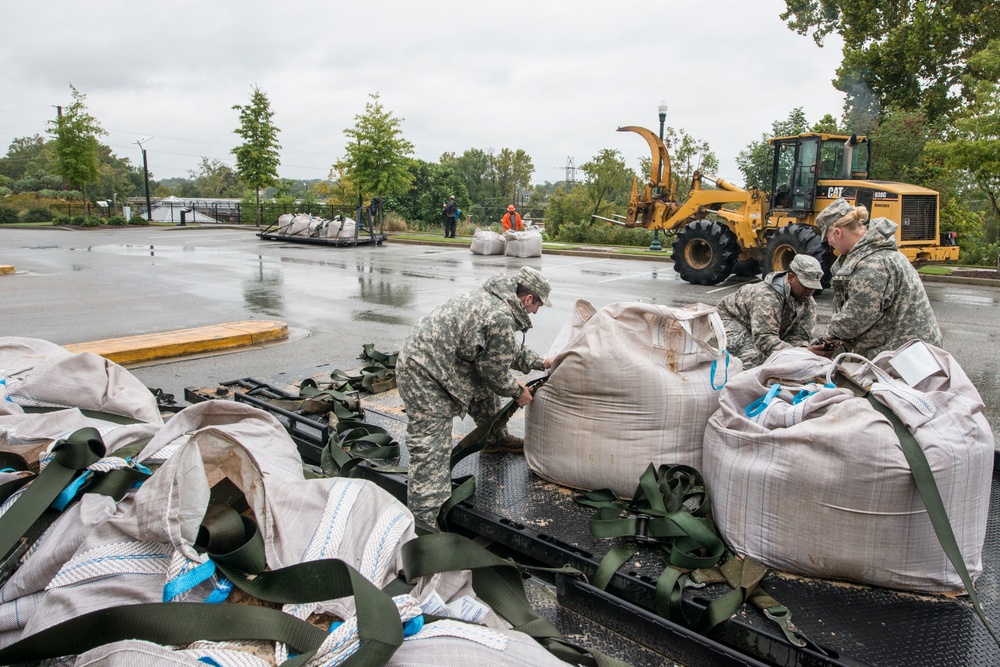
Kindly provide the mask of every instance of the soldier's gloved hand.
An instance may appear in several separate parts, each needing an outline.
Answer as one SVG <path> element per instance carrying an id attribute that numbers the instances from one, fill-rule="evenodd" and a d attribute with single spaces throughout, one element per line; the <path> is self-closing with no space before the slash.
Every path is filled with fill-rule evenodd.
<path id="1" fill-rule="evenodd" d="M 523 390 L 521 396 L 516 399 L 516 405 L 519 407 L 523 407 L 527 405 L 532 402 L 533 396 L 530 390 L 523 384 L 521 384 L 522 390 Z"/>

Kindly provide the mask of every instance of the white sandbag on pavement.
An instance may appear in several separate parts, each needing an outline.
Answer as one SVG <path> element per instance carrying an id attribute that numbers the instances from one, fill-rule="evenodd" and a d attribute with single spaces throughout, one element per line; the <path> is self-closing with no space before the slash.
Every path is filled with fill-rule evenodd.
<path id="1" fill-rule="evenodd" d="M 471 253 L 479 255 L 500 255 L 504 254 L 506 247 L 504 236 L 490 230 L 486 230 L 477 228 L 474 233 L 470 248 Z"/>
<path id="2" fill-rule="evenodd" d="M 805 575 L 838 578 L 894 588 L 930 592 L 962 590 L 963 584 L 939 544 L 891 422 L 851 389 L 823 386 L 834 363 L 798 348 L 777 351 L 764 364 L 731 379 L 721 393 L 719 410 L 710 420 L 705 434 L 703 475 L 711 493 L 715 520 L 720 532 L 734 550 L 775 568 Z M 918 342 L 880 355 L 867 366 L 874 398 L 894 411 L 913 434 L 928 459 L 969 572 L 974 578 L 981 573 L 995 443 L 978 392 L 957 363 L 946 351 Z M 909 387 L 889 363 L 913 344 L 924 349 L 937 370 Z"/>
<path id="3" fill-rule="evenodd" d="M 718 405 L 718 390 L 729 377 L 743 369 L 739 359 L 727 355 L 725 331 L 714 307 L 703 304 L 674 308 L 641 303 L 617 303 L 606 306 L 586 319 L 589 303 L 578 304 L 571 330 L 565 349 L 556 356 L 548 382 L 539 389 L 527 411 L 525 431 L 525 457 L 530 468 L 545 479 L 568 486 L 585 489 L 609 488 L 621 497 L 630 497 L 648 464 L 684 464 L 700 469 L 702 441 L 706 422 Z"/>
<path id="4" fill-rule="evenodd" d="M 542 255 L 542 234 L 538 231 L 529 231 L 517 232 L 509 231 L 504 234 L 506 243 L 505 252 L 506 256 L 522 258 L 533 257 L 538 257 Z"/>

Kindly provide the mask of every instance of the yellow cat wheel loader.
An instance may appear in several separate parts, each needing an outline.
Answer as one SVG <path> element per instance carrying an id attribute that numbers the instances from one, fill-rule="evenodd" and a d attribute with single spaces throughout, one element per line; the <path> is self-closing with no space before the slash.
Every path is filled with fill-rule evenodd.
<path id="1" fill-rule="evenodd" d="M 915 264 L 957 260 L 959 251 L 955 232 L 940 234 L 938 192 L 911 184 L 867 180 L 871 144 L 863 137 L 817 133 L 807 133 L 768 140 L 773 149 L 773 172 L 770 192 L 754 187 L 745 189 L 695 171 L 689 196 L 680 202 L 666 147 L 656 134 L 640 126 L 618 127 L 618 131 L 639 133 L 651 147 L 652 159 L 650 178 L 641 192 L 635 178 L 624 224 L 628 227 L 643 227 L 676 235 L 672 244 L 674 267 L 682 279 L 693 284 L 715 285 L 733 275 L 751 275 L 786 270 L 794 254 L 805 253 L 819 258 L 825 270 L 824 286 L 829 286 L 829 268 L 836 257 L 814 228 L 817 214 L 839 197 L 867 207 L 871 218 L 886 217 L 899 224 L 897 234 L 900 250 Z"/>

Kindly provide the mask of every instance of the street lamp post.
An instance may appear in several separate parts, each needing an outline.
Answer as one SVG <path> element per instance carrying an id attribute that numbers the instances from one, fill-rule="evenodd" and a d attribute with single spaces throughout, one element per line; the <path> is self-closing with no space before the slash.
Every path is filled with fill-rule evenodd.
<path id="1" fill-rule="evenodd" d="M 659 138 L 661 142 L 663 141 L 665 121 L 668 108 L 665 102 L 661 100 L 658 110 L 659 120 Z M 649 248 L 650 251 L 662 251 L 662 246 L 659 239 L 659 229 L 655 229 L 653 240 Z M 662 179 L 662 169 L 663 165 L 661 160 L 658 166 L 657 182 L 659 183 Z"/>
<path id="2" fill-rule="evenodd" d="M 147 208 L 146 213 L 147 220 L 151 221 L 151 203 L 149 187 L 148 168 L 146 149 L 141 145 L 154 137 L 143 137 L 136 141 L 140 148 L 142 153 L 145 184 L 145 195 Z"/>

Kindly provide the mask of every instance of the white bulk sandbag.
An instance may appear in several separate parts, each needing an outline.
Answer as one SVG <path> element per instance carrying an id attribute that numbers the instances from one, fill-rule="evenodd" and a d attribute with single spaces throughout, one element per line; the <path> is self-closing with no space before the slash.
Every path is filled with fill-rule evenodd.
<path id="1" fill-rule="evenodd" d="M 477 228 L 474 233 L 470 249 L 473 254 L 484 255 L 500 255 L 504 254 L 506 246 L 504 236 L 490 230 L 486 230 Z"/>
<path id="2" fill-rule="evenodd" d="M 505 252 L 506 256 L 523 258 L 530 257 L 539 257 L 542 253 L 542 237 L 540 232 L 536 231 L 530 231 L 516 232 L 510 231 L 505 233 L 506 245 Z"/>
<path id="3" fill-rule="evenodd" d="M 311 238 L 324 238 L 326 235 L 326 228 L 329 223 L 329 221 L 322 218 L 313 217 L 309 223 L 308 232 L 308 236 Z"/>
<path id="4" fill-rule="evenodd" d="M 354 238 L 356 234 L 356 228 L 357 224 L 356 221 L 350 218 L 344 218 L 341 228 L 337 234 L 337 238 Z"/>
<path id="5" fill-rule="evenodd" d="M 26 407 L 61 408 L 76 408 L 113 414 L 143 422 L 161 424 L 162 420 L 155 397 L 140 381 L 120 365 L 93 353 L 74 353 L 44 340 L 13 337 L 2 337 L 0 344 L 0 401 Z M 9 413 L 14 406 L 7 406 L 3 412 Z"/>
<path id="6" fill-rule="evenodd" d="M 288 234 L 288 229 L 292 222 L 294 215 L 292 214 L 283 214 L 278 217 L 277 222 L 277 226 L 278 228 L 276 233 L 280 235 Z"/>
<path id="7" fill-rule="evenodd" d="M 296 214 L 285 228 L 284 234 L 290 236 L 308 236 L 309 226 L 312 218 L 309 214 Z"/>
<path id="8" fill-rule="evenodd" d="M 684 464 L 700 469 L 702 440 L 706 421 L 718 405 L 718 390 L 729 377 L 743 369 L 739 359 L 727 355 L 725 330 L 714 307 L 702 304 L 674 308 L 642 303 L 615 303 L 602 308 L 583 322 L 554 361 L 549 380 L 537 391 L 526 415 L 525 455 L 529 467 L 541 477 L 560 484 L 585 489 L 608 488 L 621 497 L 630 497 L 648 464 Z M 575 318 L 586 318 L 588 304 L 578 304 Z"/>
<path id="9" fill-rule="evenodd" d="M 339 216 L 329 222 L 325 230 L 326 238 L 336 238 L 340 233 L 343 223 L 343 218 Z"/>
<path id="10" fill-rule="evenodd" d="M 723 536 L 734 550 L 775 568 L 805 575 L 845 579 L 882 586 L 928 592 L 960 590 L 963 586 L 938 541 L 891 423 L 852 389 L 823 386 L 834 363 L 798 347 L 778 351 L 762 365 L 733 378 L 721 392 L 720 408 L 710 420 L 705 434 L 703 475 L 712 496 L 714 518 Z M 953 358 L 946 351 L 919 342 L 882 354 L 861 369 L 879 368 L 872 395 L 895 412 L 914 435 L 928 459 L 969 572 L 975 578 L 982 570 L 981 553 L 985 536 L 995 443 L 977 390 Z M 923 348 L 938 370 L 910 387 L 901 381 L 887 362 L 913 345 Z M 776 395 L 747 410 L 776 383 L 782 384 Z"/>

